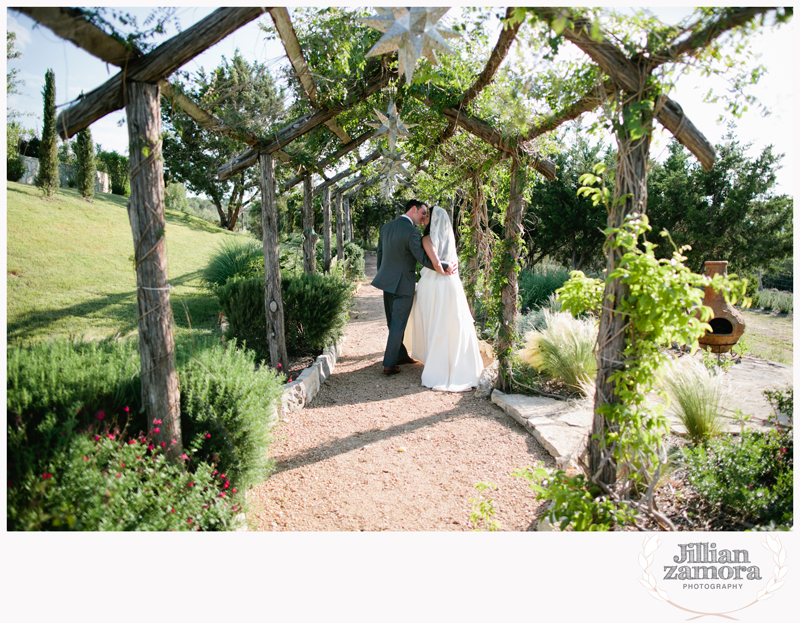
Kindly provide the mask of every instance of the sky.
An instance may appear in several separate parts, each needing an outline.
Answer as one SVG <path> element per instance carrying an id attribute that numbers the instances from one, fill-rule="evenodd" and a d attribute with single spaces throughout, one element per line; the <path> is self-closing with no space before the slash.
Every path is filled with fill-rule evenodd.
<path id="1" fill-rule="evenodd" d="M 26 83 L 20 87 L 21 94 L 9 97 L 9 105 L 14 109 L 33 114 L 21 120 L 26 127 L 41 129 L 42 93 L 45 71 L 52 67 L 56 77 L 57 106 L 63 107 L 82 92 L 88 92 L 103 83 L 118 71 L 114 66 L 108 66 L 74 45 L 59 38 L 45 27 L 37 26 L 28 17 L 6 9 L 7 30 L 16 32 L 21 58 L 11 61 L 7 66 L 21 70 L 17 76 Z M 794 164 L 793 78 L 795 74 L 794 27 L 791 22 L 776 30 L 765 30 L 754 38 L 753 48 L 767 68 L 767 74 L 762 77 L 755 94 L 771 113 L 766 118 L 753 108 L 736 122 L 736 135 L 743 144 L 753 143 L 748 155 L 754 159 L 766 145 L 772 144 L 776 152 L 785 154 L 778 176 L 778 192 L 793 194 Z M 273 25 L 269 16 L 263 16 L 240 29 L 181 68 L 192 72 L 201 67 L 210 70 L 218 66 L 223 55 L 230 59 L 237 46 L 248 61 L 258 60 L 272 70 L 289 63 L 278 40 L 266 41 L 258 23 Z M 695 125 L 714 145 L 722 140 L 727 128 L 726 123 L 718 121 L 722 106 L 702 103 L 703 95 L 711 85 L 718 91 L 727 88 L 724 80 L 713 81 L 690 75 L 679 78 L 672 98 L 678 102 Z M 127 131 L 122 110 L 108 115 L 91 126 L 94 141 L 105 149 L 127 153 Z M 186 29 L 213 11 L 217 7 L 181 7 L 177 13 L 181 27 Z M 658 125 L 650 155 L 660 159 L 664 157 L 669 135 Z M 687 10 L 678 8 L 650 8 L 666 21 L 676 22 Z M 127 9 L 142 21 L 151 9 Z M 173 27 L 165 37 L 176 34 Z"/>

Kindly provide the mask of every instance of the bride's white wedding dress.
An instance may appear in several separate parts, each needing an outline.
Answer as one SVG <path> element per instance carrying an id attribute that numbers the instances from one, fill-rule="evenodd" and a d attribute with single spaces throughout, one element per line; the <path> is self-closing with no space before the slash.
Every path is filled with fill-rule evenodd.
<path id="1" fill-rule="evenodd" d="M 403 341 L 413 357 L 423 363 L 422 384 L 435 390 L 455 392 L 465 391 L 477 386 L 483 367 L 474 325 L 462 284 L 458 275 L 446 276 L 422 267 L 421 277 L 417 285 L 416 294 Z M 431 219 L 431 241 L 441 261 L 452 262 L 456 260 L 455 242 L 448 215 L 441 207 L 434 207 Z"/>

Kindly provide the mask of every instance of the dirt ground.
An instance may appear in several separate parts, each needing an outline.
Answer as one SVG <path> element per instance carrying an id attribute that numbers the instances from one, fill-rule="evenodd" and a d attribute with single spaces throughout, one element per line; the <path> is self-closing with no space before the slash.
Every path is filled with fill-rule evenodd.
<path id="1" fill-rule="evenodd" d="M 376 270 L 376 255 L 366 254 L 366 278 L 355 301 L 342 353 L 333 373 L 309 406 L 290 415 L 277 427 L 271 453 L 277 466 L 274 475 L 248 493 L 248 521 L 259 531 L 467 531 L 476 528 L 469 522 L 473 498 L 492 499 L 501 531 L 524 531 L 534 529 L 540 504 L 524 479 L 510 476 L 512 470 L 532 465 L 554 467 L 554 461 L 541 444 L 487 398 L 476 398 L 473 392 L 455 394 L 430 391 L 420 384 L 422 365 L 404 365 L 400 374 L 388 377 L 382 375 L 382 357 L 388 332 L 383 311 L 382 292 L 368 285 Z M 481 481 L 498 487 L 481 494 L 474 488 Z"/>

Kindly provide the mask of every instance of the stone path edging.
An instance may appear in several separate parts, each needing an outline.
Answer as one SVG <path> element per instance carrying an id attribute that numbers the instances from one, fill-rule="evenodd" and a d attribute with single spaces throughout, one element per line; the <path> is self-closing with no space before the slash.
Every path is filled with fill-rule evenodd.
<path id="1" fill-rule="evenodd" d="M 319 391 L 322 384 L 330 377 L 341 354 L 344 341 L 344 336 L 337 341 L 326 347 L 321 355 L 293 381 L 284 385 L 284 389 L 278 414 L 282 417 L 288 414 L 303 408 L 312 401 Z"/>

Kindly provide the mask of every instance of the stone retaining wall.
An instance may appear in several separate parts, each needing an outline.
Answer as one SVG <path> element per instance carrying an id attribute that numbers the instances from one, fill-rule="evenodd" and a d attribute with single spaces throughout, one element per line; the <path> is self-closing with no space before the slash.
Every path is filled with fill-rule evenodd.
<path id="1" fill-rule="evenodd" d="M 23 162 L 25 167 L 25 172 L 19 182 L 32 185 L 39 170 L 39 159 L 22 155 Z M 74 179 L 76 174 L 76 166 L 67 164 L 59 163 L 59 175 L 61 187 L 68 187 L 69 180 Z M 95 193 L 110 193 L 110 179 L 108 173 L 97 171 L 95 173 Z"/>

